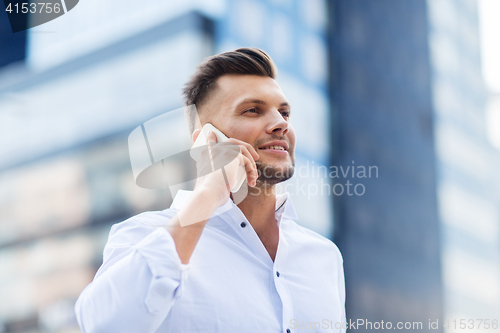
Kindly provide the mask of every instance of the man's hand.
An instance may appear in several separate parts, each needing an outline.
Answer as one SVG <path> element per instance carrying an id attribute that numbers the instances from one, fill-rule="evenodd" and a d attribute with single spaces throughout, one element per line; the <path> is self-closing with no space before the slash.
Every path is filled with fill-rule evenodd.
<path id="1" fill-rule="evenodd" d="M 202 193 L 216 200 L 210 200 L 215 206 L 214 210 L 226 203 L 229 198 L 230 193 L 230 189 L 234 187 L 238 179 L 238 175 L 241 169 L 244 168 L 248 185 L 252 187 L 256 185 L 256 181 L 258 176 L 255 161 L 260 157 L 253 147 L 245 142 L 232 138 L 222 143 L 217 143 L 217 137 L 212 131 L 207 136 L 207 148 L 201 153 L 201 157 L 197 164 L 198 174 L 197 182 L 194 191 L 196 193 Z M 235 148 L 240 149 L 235 158 Z M 194 139 L 200 134 L 195 132 Z"/>
<path id="2" fill-rule="evenodd" d="M 202 153 L 197 165 L 199 175 L 193 194 L 188 201 L 178 212 L 165 227 L 170 233 L 175 243 L 177 251 L 182 263 L 187 265 L 207 221 L 217 208 L 225 204 L 229 198 L 230 190 L 236 182 L 239 168 L 243 166 L 245 170 L 249 186 L 255 186 L 258 175 L 255 161 L 260 157 L 253 147 L 245 142 L 231 138 L 224 142 L 217 144 L 217 139 L 214 133 L 210 132 L 207 137 L 208 148 Z M 193 135 L 194 142 L 201 131 L 198 129 Z M 240 149 L 235 158 L 233 153 L 235 146 Z M 226 165 L 228 161 L 232 162 Z"/>

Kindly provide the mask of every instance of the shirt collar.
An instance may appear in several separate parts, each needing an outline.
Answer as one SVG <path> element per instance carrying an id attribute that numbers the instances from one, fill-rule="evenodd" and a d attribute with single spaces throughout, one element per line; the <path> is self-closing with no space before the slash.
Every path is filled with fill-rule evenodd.
<path id="1" fill-rule="evenodd" d="M 286 191 L 285 193 L 277 195 L 276 202 L 276 213 L 281 213 L 283 217 L 287 219 L 296 220 L 298 219 L 290 194 Z"/>
<path id="2" fill-rule="evenodd" d="M 277 195 L 275 208 L 276 214 L 280 214 L 284 218 L 294 220 L 299 219 L 294 208 L 290 194 L 287 192 L 282 194 Z M 170 208 L 176 209 L 180 209 L 188 200 L 194 191 L 179 190 L 176 195 L 172 203 Z M 214 213 L 214 215 L 218 215 L 230 210 L 235 206 L 236 206 L 231 199 L 227 199 L 229 200 L 222 206 L 218 208 Z"/>

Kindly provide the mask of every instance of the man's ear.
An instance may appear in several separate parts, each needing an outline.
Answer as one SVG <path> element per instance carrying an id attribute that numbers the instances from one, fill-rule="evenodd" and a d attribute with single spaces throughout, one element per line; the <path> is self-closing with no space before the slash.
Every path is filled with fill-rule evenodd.
<path id="1" fill-rule="evenodd" d="M 197 129 L 193 132 L 192 137 L 192 142 L 194 143 L 198 137 L 201 132 L 201 129 Z"/>

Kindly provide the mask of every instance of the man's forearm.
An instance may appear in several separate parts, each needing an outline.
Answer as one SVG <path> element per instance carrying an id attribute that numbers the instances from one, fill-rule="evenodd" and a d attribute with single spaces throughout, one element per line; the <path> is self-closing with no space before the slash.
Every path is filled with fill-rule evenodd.
<path id="1" fill-rule="evenodd" d="M 174 241 L 180 259 L 183 264 L 187 264 L 200 237 L 206 223 L 217 208 L 217 202 L 208 191 L 195 191 L 188 201 L 178 212 L 166 226 L 165 226 L 170 233 Z"/>

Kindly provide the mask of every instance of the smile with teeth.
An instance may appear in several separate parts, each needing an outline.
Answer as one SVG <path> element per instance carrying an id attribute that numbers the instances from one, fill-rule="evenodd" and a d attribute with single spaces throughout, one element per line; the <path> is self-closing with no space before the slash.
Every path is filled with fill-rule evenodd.
<path id="1" fill-rule="evenodd" d="M 284 150 L 286 149 L 284 147 L 275 145 L 276 146 L 269 146 L 261 148 L 258 148 L 263 150 L 268 149 Z"/>

